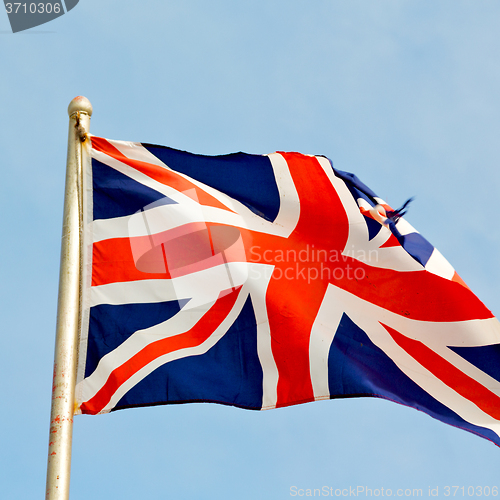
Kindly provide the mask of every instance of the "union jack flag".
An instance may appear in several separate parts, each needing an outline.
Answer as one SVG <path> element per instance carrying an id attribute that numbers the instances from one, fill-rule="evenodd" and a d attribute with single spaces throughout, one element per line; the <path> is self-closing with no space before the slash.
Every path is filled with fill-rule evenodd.
<path id="1" fill-rule="evenodd" d="M 82 321 L 76 394 L 76 413 L 97 414 L 128 407 L 189 402 L 215 402 L 250 409 L 267 409 L 326 399 L 360 396 L 380 397 L 417 408 L 442 421 L 480 435 L 500 445 L 500 323 L 463 282 L 446 259 L 405 220 L 401 211 L 393 210 L 354 175 L 334 169 L 326 157 L 288 153 L 263 155 L 235 154 L 209 157 L 158 146 L 91 137 L 90 159 L 83 173 L 84 200 Z"/>

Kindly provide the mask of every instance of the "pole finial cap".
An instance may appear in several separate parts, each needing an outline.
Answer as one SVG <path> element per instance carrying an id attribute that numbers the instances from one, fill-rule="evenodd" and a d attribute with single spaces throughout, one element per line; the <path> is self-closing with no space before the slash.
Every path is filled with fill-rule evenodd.
<path id="1" fill-rule="evenodd" d="M 71 101 L 68 107 L 68 112 L 69 116 L 70 116 L 77 112 L 83 112 L 91 116 L 93 109 L 91 104 L 89 100 L 85 97 L 81 96 L 77 96 Z"/>

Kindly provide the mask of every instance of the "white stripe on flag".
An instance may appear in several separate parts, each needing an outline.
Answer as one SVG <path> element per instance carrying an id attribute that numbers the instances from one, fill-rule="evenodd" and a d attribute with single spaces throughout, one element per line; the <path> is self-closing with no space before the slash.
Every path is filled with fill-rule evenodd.
<path id="1" fill-rule="evenodd" d="M 430 257 L 425 266 L 426 270 L 434 274 L 442 277 L 446 279 L 451 280 L 455 274 L 455 270 L 443 255 L 435 247 Z"/>
<path id="2" fill-rule="evenodd" d="M 286 229 L 288 231 L 282 235 L 288 237 L 296 226 L 299 220 L 300 214 L 300 200 L 286 160 L 281 154 L 275 153 L 267 155 L 271 162 L 280 196 L 280 205 L 279 212 L 273 224 Z"/>
<path id="3" fill-rule="evenodd" d="M 312 327 L 311 333 L 309 350 L 310 360 L 310 372 L 315 400 L 330 399 L 330 394 L 328 376 L 328 363 L 330 348 L 341 320 L 344 311 L 340 303 L 334 302 L 330 300 L 326 300 L 326 293 Z"/>
<path id="4" fill-rule="evenodd" d="M 111 283 L 92 287 L 90 291 L 91 298 L 90 303 L 91 307 L 103 304 L 117 305 L 139 303 L 154 303 L 189 299 L 193 300 L 186 306 L 190 307 L 214 301 L 221 291 L 244 284 L 248 276 L 248 264 L 239 262 L 229 262 L 224 264 L 170 279 L 158 279 Z"/>
<path id="5" fill-rule="evenodd" d="M 256 318 L 257 326 L 257 350 L 263 373 L 263 395 L 262 410 L 275 408 L 277 403 L 277 387 L 279 374 L 272 351 L 270 326 L 267 311 L 266 299 L 267 289 L 274 269 L 274 265 L 262 264 L 251 264 L 249 268 L 249 278 L 250 294 Z"/>

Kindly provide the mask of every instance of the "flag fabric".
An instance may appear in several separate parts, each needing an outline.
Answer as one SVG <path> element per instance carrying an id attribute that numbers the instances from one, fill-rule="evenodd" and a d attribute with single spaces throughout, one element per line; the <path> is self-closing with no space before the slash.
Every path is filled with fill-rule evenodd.
<path id="1" fill-rule="evenodd" d="M 243 408 L 261 410 L 326 399 L 369 396 L 383 398 L 418 409 L 442 421 L 478 434 L 500 445 L 500 323 L 464 283 L 446 259 L 405 220 L 401 211 L 393 210 L 354 175 L 334 169 L 328 158 L 294 153 L 255 155 L 240 153 L 221 156 L 203 156 L 154 145 L 109 140 L 91 136 L 90 158 L 83 171 L 83 253 L 82 310 L 75 413 L 96 414 L 129 407 L 191 402 L 214 402 Z"/>

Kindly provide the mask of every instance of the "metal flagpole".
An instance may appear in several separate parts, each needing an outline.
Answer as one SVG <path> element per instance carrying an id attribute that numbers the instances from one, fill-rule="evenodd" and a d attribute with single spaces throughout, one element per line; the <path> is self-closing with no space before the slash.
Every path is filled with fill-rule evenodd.
<path id="1" fill-rule="evenodd" d="M 77 348 L 80 308 L 81 232 L 81 202 L 82 156 L 86 153 L 84 143 L 87 139 L 92 111 L 92 106 L 86 98 L 81 96 L 73 99 L 68 106 L 69 122 L 69 132 L 61 252 L 55 352 L 49 444 L 46 491 L 46 500 L 68 500 L 70 479 L 72 432 L 74 409 L 77 356 Z"/>

